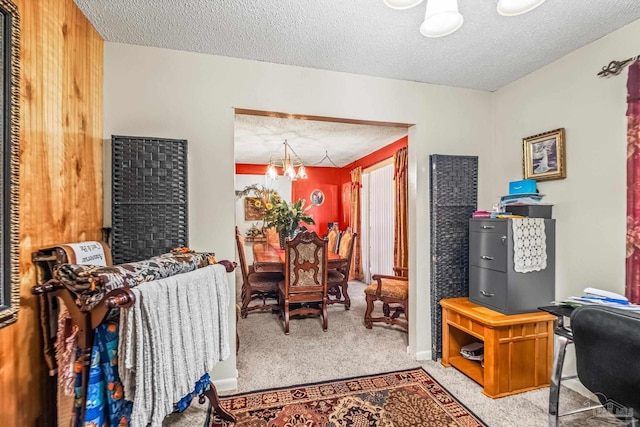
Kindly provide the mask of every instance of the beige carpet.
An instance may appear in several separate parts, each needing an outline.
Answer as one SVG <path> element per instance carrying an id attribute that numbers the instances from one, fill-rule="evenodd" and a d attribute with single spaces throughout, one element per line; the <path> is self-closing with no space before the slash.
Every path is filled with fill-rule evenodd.
<path id="1" fill-rule="evenodd" d="M 284 335 L 282 323 L 275 314 L 267 312 L 251 312 L 246 319 L 239 319 L 238 328 L 241 342 L 237 365 L 239 375 L 237 392 L 243 392 L 395 371 L 421 366 L 446 389 L 491 427 L 503 427 L 525 426 L 536 427 L 548 427 L 548 388 L 538 390 L 498 399 L 491 399 L 482 394 L 482 387 L 454 368 L 445 368 L 438 362 L 428 361 L 418 362 L 406 353 L 407 343 L 407 334 L 399 329 L 378 324 L 370 331 L 363 326 L 365 306 L 363 289 L 366 285 L 353 281 L 349 288 L 352 304 L 351 310 L 347 311 L 340 305 L 329 306 L 329 326 L 327 332 L 323 332 L 319 318 L 291 319 L 289 336 Z M 592 411 L 575 416 L 562 418 L 560 425 L 564 427 L 621 425 L 601 411 Z M 182 414 L 171 414 L 165 421 L 164 426 L 202 426 L 206 416 L 206 407 L 194 404 Z M 591 405 L 587 398 L 564 387 L 561 393 L 561 412 Z"/>

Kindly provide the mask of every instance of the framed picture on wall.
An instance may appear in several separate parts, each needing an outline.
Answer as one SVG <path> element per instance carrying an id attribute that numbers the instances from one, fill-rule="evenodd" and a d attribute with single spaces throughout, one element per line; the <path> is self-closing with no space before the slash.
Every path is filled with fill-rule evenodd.
<path id="1" fill-rule="evenodd" d="M 251 221 L 262 220 L 265 214 L 265 208 L 262 204 L 261 198 L 256 197 L 245 197 L 244 204 L 244 211 L 245 221 Z"/>
<path id="2" fill-rule="evenodd" d="M 537 181 L 564 179 L 566 176 L 565 153 L 565 128 L 561 128 L 524 138 L 523 139 L 523 175 L 524 179 L 533 179 Z"/>
<path id="3" fill-rule="evenodd" d="M 325 199 L 325 195 L 324 194 L 321 190 L 317 189 L 312 191 L 310 197 L 312 206 L 319 206 L 323 204 Z"/>

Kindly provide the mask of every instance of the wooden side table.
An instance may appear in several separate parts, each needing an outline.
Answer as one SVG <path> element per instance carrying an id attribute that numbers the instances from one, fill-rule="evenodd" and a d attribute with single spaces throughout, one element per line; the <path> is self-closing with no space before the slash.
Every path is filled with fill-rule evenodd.
<path id="1" fill-rule="evenodd" d="M 440 300 L 443 311 L 442 316 L 442 364 L 446 367 L 453 366 L 484 387 L 483 394 L 493 398 L 497 398 L 549 386 L 551 375 L 553 348 L 553 330 L 556 317 L 546 312 L 541 312 L 512 315 L 505 315 L 471 302 L 466 298 L 453 298 Z M 460 353 L 461 347 L 479 341 L 484 342 L 484 367 L 478 362 L 464 358 Z"/>

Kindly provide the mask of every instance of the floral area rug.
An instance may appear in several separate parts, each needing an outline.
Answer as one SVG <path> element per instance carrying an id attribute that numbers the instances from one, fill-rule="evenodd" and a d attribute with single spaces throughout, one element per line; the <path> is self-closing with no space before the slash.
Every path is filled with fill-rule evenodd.
<path id="1" fill-rule="evenodd" d="M 340 426 L 369 427 L 431 426 L 468 427 L 486 426 L 481 420 L 465 407 L 422 369 L 409 370 L 320 383 L 247 393 L 222 398 L 222 406 L 236 417 L 237 423 L 228 423 L 209 413 L 205 427 L 235 426 L 240 427 L 336 427 Z"/>

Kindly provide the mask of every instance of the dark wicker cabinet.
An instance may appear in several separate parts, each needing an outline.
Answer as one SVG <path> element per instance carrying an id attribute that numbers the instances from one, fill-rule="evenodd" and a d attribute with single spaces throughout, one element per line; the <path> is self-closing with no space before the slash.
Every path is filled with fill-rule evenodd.
<path id="1" fill-rule="evenodd" d="M 112 253 L 115 264 L 142 260 L 171 251 L 175 247 L 188 246 L 188 199 L 187 176 L 187 140 L 121 136 L 112 136 Z"/>
<path id="2" fill-rule="evenodd" d="M 469 244 L 468 221 L 477 207 L 478 156 L 430 155 L 431 245 L 431 307 L 432 359 L 437 360 L 442 351 L 442 310 L 440 303 L 441 299 L 468 296 L 468 250 Z"/>

